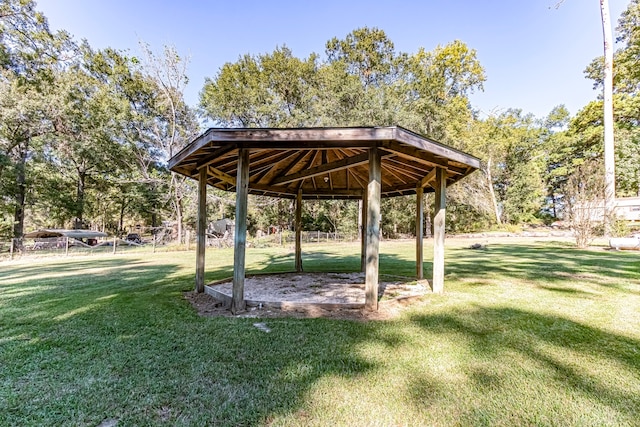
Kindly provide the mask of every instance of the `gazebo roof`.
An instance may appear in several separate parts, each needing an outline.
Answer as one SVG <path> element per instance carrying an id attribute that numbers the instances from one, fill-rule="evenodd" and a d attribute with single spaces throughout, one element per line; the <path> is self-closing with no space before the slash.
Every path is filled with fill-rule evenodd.
<path id="1" fill-rule="evenodd" d="M 382 198 L 416 193 L 416 187 L 423 187 L 425 192 L 433 191 L 430 185 L 434 180 L 437 167 L 445 169 L 447 185 L 454 183 L 480 167 L 480 162 L 477 158 L 400 127 L 305 128 L 213 128 L 206 131 L 169 160 L 169 169 L 197 180 L 200 168 L 207 167 L 207 183 L 213 187 L 228 191 L 235 191 L 239 148 L 249 148 L 249 193 L 294 199 L 300 189 L 304 199 L 360 199 L 369 181 L 368 163 L 370 148 L 378 147 L 381 156 L 382 180 Z"/>

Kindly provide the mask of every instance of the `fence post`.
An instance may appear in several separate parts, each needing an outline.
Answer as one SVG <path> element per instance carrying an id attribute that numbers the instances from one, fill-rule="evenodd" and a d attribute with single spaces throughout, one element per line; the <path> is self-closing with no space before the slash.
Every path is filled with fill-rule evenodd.
<path id="1" fill-rule="evenodd" d="M 69 238 L 67 235 L 65 238 L 65 256 L 68 256 L 69 246 Z"/>
<path id="2" fill-rule="evenodd" d="M 10 243 L 10 260 L 13 260 L 14 252 L 14 238 L 11 238 Z"/>
<path id="3" fill-rule="evenodd" d="M 113 246 L 113 253 L 115 256 L 116 252 L 117 240 L 117 235 L 114 235 Z"/>

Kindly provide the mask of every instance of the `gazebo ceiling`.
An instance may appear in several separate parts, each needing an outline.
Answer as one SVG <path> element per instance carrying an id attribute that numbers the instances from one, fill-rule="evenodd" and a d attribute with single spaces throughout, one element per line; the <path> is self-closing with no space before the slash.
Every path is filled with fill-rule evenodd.
<path id="1" fill-rule="evenodd" d="M 308 199 L 357 199 L 361 198 L 369 180 L 368 163 L 370 148 L 377 147 L 381 155 L 382 183 L 382 198 L 416 193 L 416 187 L 423 187 L 425 192 L 434 191 L 430 186 L 435 179 L 436 167 L 446 169 L 447 185 L 454 183 L 480 167 L 480 163 L 477 158 L 400 127 L 390 127 L 322 128 L 245 128 L 239 129 L 213 128 L 198 137 L 169 161 L 169 168 L 173 171 L 197 180 L 201 168 L 207 168 L 207 183 L 213 187 L 228 191 L 235 191 L 239 148 L 249 149 L 249 193 L 253 194 L 289 198 L 295 198 L 298 191 L 302 190 L 302 197 Z"/>

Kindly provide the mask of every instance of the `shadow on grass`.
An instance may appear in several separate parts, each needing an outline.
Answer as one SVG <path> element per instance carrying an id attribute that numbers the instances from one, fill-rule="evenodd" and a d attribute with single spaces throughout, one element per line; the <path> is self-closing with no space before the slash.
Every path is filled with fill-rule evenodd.
<path id="1" fill-rule="evenodd" d="M 334 272 L 338 273 L 351 272 L 359 272 L 361 269 L 361 258 L 359 253 L 355 254 L 336 253 L 324 250 L 311 250 L 302 253 L 303 263 L 303 268 L 305 272 Z M 415 261 L 409 261 L 396 254 L 382 253 L 379 256 L 379 268 L 381 274 L 391 274 L 404 275 L 410 277 L 415 275 Z M 295 266 L 294 253 L 282 255 L 267 254 L 263 268 L 258 269 L 250 268 L 247 270 L 247 274 L 256 273 L 295 271 Z M 425 269 L 430 267 L 430 263 L 425 263 Z"/>
<path id="2" fill-rule="evenodd" d="M 640 289 L 636 286 L 630 286 L 630 282 L 640 283 L 640 258 L 637 253 L 630 253 L 588 250 L 569 248 L 558 243 L 549 244 L 527 245 L 522 244 L 512 245 L 491 244 L 487 250 L 472 250 L 464 248 L 451 249 L 448 253 L 446 273 L 454 277 L 463 277 L 467 278 L 498 277 L 539 281 L 544 280 L 545 285 L 539 287 L 555 292 L 580 294 L 580 291 L 562 286 L 564 282 L 582 282 L 635 294 L 640 294 Z"/>
<path id="3" fill-rule="evenodd" d="M 255 319 L 199 318 L 182 297 L 182 292 L 193 288 L 193 269 L 173 263 L 155 266 L 140 259 L 116 258 L 48 264 L 1 271 L 0 277 L 11 277 L 12 283 L 0 285 L 0 397 L 0 425 L 32 425 L 99 424 L 106 419 L 117 419 L 124 425 L 182 424 L 195 425 L 258 425 L 303 411 L 316 385 L 329 377 L 362 382 L 387 368 L 398 347 L 421 348 L 425 341 L 413 342 L 401 321 L 389 324 L 348 322 L 318 319 L 272 319 L 267 322 L 271 332 L 266 333 L 253 326 Z M 437 346 L 444 336 L 462 337 L 457 348 L 487 361 L 486 369 L 464 361 L 461 368 L 475 385 L 464 397 L 473 398 L 473 393 L 509 387 L 511 381 L 526 388 L 527 374 L 506 374 L 523 360 L 533 370 L 540 369 L 531 382 L 543 394 L 545 381 L 556 383 L 562 397 L 575 391 L 634 420 L 640 405 L 640 394 L 628 392 L 567 361 L 572 353 L 618 365 L 636 377 L 640 376 L 639 342 L 562 318 L 510 308 L 454 309 L 445 314 L 416 314 L 408 321 L 430 335 Z M 502 276 L 539 277 L 555 264 L 536 248 L 504 246 L 481 253 L 452 249 L 448 268 L 454 275 L 477 276 L 488 265 Z M 420 361 L 430 355 L 416 352 L 417 363 L 401 370 L 409 388 L 394 392 L 402 402 L 415 406 L 417 413 L 455 388 L 436 369 L 423 369 Z M 339 255 L 326 251 L 307 254 L 305 268 L 321 271 L 359 271 L 359 254 Z M 603 265 L 599 254 L 573 255 L 576 251 L 564 249 L 560 257 L 565 272 L 580 272 L 583 261 L 588 269 Z M 396 254 L 383 254 L 380 265 L 382 273 L 411 274 L 415 264 Z M 292 269 L 293 257 L 266 253 L 264 272 Z M 611 257 L 600 274 L 612 271 L 627 277 L 635 277 L 628 264 L 617 265 Z M 366 357 L 360 350 L 370 344 L 383 346 L 386 358 Z M 207 279 L 228 274 L 228 265 L 207 271 Z M 502 257 L 517 256 L 520 262 L 503 266 Z M 484 422 L 472 411 L 466 416 L 470 424 Z M 483 414 L 495 420 L 499 411 L 488 407 Z M 547 347 L 568 353 L 560 358 Z M 447 409 L 454 400 L 439 402 Z M 342 401 L 338 391 L 331 399 Z"/>
<path id="4" fill-rule="evenodd" d="M 618 414 L 621 420 L 640 420 L 640 396 L 638 392 L 640 375 L 640 341 L 557 316 L 549 315 L 512 308 L 474 307 L 453 310 L 445 314 L 419 314 L 411 317 L 412 322 L 435 337 L 452 337 L 459 342 L 464 342 L 471 357 L 459 366 L 472 385 L 465 386 L 479 394 L 470 397 L 482 402 L 481 396 L 492 393 L 500 395 L 503 389 L 512 389 L 513 394 L 505 393 L 509 397 L 521 395 L 523 407 L 520 412 L 509 410 L 517 417 L 509 422 L 535 425 L 551 413 L 554 396 L 563 395 L 574 399 L 578 396 Z M 412 381 L 407 392 L 414 406 L 422 406 L 452 384 L 447 385 L 440 379 L 421 374 Z M 489 415 L 489 424 L 504 423 L 500 418 L 500 410 L 491 407 L 475 408 L 471 404 L 468 412 L 460 416 L 462 424 L 471 425 L 485 424 Z M 568 406 L 564 413 L 565 418 L 574 409 L 570 398 L 562 403 Z M 549 418 L 549 422 L 563 424 L 569 420 Z M 496 402 L 498 407 L 503 406 L 503 402 Z M 606 422 L 617 424 L 614 419 Z M 591 420 L 587 424 L 599 424 Z M 586 421 L 591 416 L 587 412 Z"/>
<path id="5" fill-rule="evenodd" d="M 199 318 L 182 297 L 182 292 L 193 287 L 193 271 L 174 264 L 152 265 L 136 259 L 102 259 L 28 267 L 22 266 L 14 271 L 3 271 L 0 276 L 11 276 L 14 282 L 0 286 L 0 379 L 0 425 L 40 425 L 99 424 L 106 419 L 117 419 L 124 425 L 149 425 L 163 422 L 196 425 L 250 425 L 263 423 L 271 416 L 296 412 L 313 383 L 326 376 L 358 376 L 376 368 L 353 351 L 354 344 L 372 339 L 373 327 L 363 324 L 315 320 L 301 321 L 282 319 L 269 321 L 271 332 L 267 334 L 254 327 L 252 319 Z"/>

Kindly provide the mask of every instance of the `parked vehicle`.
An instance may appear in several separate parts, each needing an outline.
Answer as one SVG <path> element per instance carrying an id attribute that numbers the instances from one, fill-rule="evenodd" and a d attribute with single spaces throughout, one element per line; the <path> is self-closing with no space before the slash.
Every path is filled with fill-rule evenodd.
<path id="1" fill-rule="evenodd" d="M 142 243 L 142 240 L 140 235 L 136 233 L 130 233 L 126 236 L 125 240 L 133 243 L 140 244 Z"/>

